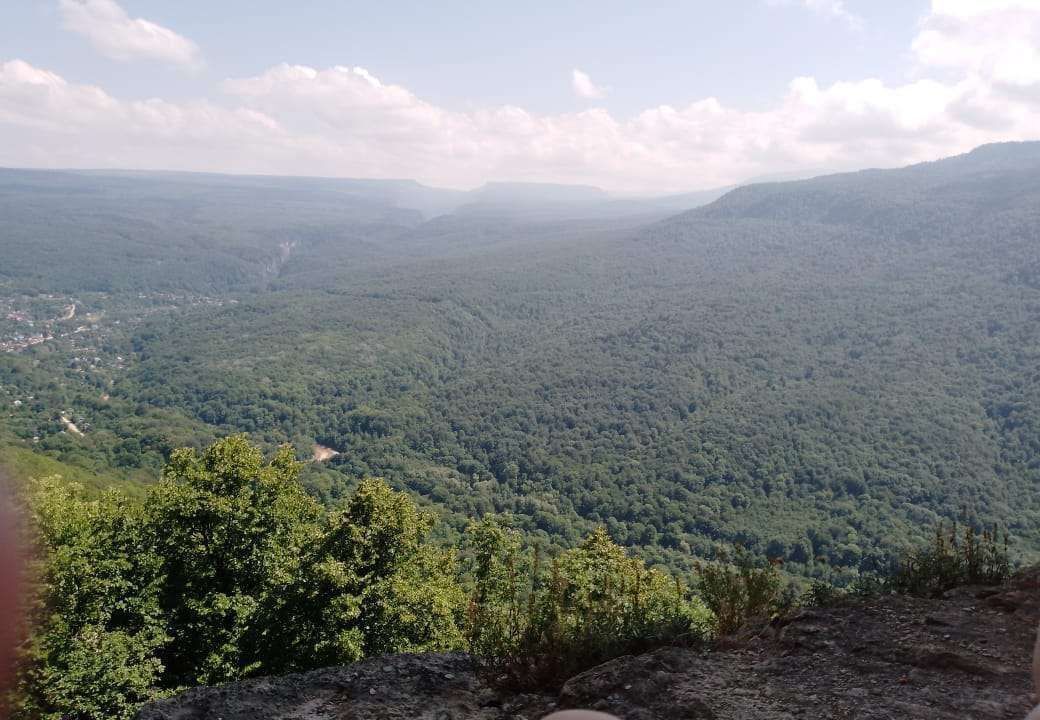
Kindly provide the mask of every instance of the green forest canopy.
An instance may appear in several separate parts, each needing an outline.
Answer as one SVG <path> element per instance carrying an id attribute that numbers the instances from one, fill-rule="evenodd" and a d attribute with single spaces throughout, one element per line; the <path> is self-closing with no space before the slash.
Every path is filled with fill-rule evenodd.
<path id="1" fill-rule="evenodd" d="M 289 441 L 305 459 L 316 441 L 341 453 L 304 471 L 304 484 L 327 504 L 349 495 L 362 477 L 379 475 L 444 516 L 441 533 L 456 537 L 471 516 L 508 511 L 539 542 L 571 546 L 596 525 L 649 560 L 683 572 L 733 542 L 782 560 L 793 573 L 843 580 L 886 566 L 899 548 L 922 541 L 940 518 L 1007 527 L 1021 553 L 1036 554 L 1040 535 L 1040 144 L 985 146 L 967 155 L 917 166 L 743 187 L 708 205 L 673 217 L 609 216 L 596 206 L 548 216 L 460 211 L 431 218 L 404 196 L 364 188 L 198 176 L 104 176 L 0 173 L 0 205 L 12 220 L 0 233 L 0 293 L 11 306 L 48 292 L 101 311 L 89 359 L 61 339 L 0 357 L 4 431 L 12 442 L 78 467 L 135 482 L 152 482 L 172 450 L 243 430 L 268 447 Z M 87 432 L 71 435 L 59 416 L 67 410 Z"/>

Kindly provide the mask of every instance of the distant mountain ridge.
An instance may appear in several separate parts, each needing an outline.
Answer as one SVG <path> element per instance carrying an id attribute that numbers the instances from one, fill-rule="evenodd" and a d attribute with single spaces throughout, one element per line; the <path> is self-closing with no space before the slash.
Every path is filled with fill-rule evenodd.
<path id="1" fill-rule="evenodd" d="M 919 209 L 941 205 L 942 220 L 949 221 L 951 194 L 964 203 L 957 211 L 958 216 L 997 209 L 1011 202 L 1019 202 L 1024 195 L 1040 197 L 1040 141 L 983 145 L 965 154 L 897 169 L 872 169 L 816 177 L 805 180 L 745 185 L 730 191 L 714 202 L 690 211 L 689 217 L 706 219 L 749 218 L 856 225 L 878 227 L 878 217 L 897 208 L 912 205 Z"/>
<path id="2" fill-rule="evenodd" d="M 124 190 L 168 183 L 181 188 L 216 188 L 294 193 L 306 192 L 353 198 L 357 202 L 416 211 L 426 219 L 446 214 L 557 219 L 659 215 L 692 211 L 704 218 L 752 217 L 840 223 L 850 219 L 866 198 L 895 203 L 926 202 L 929 189 L 962 184 L 966 197 L 974 197 L 982 184 L 994 182 L 995 176 L 1022 173 L 1031 177 L 1040 172 L 1040 141 L 986 144 L 964 154 L 896 169 L 868 169 L 844 173 L 816 175 L 808 179 L 750 180 L 735 185 L 676 194 L 629 196 L 612 194 L 592 185 L 497 181 L 469 190 L 438 188 L 409 179 L 328 178 L 296 176 L 238 175 L 172 171 L 0 169 L 0 191 L 18 186 L 45 191 L 86 191 L 86 186 Z M 796 177 L 803 173 L 784 173 Z"/>
<path id="3" fill-rule="evenodd" d="M 131 196 L 171 188 L 175 194 L 208 188 L 226 192 L 233 188 L 239 191 L 305 193 L 347 198 L 357 202 L 419 212 L 426 219 L 454 213 L 478 216 L 524 217 L 541 220 L 616 217 L 628 215 L 661 215 L 697 207 L 722 195 L 728 188 L 712 189 L 672 195 L 628 197 L 615 195 L 594 186 L 535 182 L 490 182 L 470 191 L 435 187 L 409 179 L 372 179 L 220 174 L 176 171 L 0 169 L 0 191 L 20 188 L 24 190 L 80 192 L 129 191 Z"/>

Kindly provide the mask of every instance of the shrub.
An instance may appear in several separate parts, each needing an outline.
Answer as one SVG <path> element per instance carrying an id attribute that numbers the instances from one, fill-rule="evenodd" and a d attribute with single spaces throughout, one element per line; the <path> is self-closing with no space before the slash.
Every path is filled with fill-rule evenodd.
<path id="1" fill-rule="evenodd" d="M 722 562 L 698 564 L 699 581 L 697 589 L 704 602 L 714 615 L 715 628 L 719 635 L 730 635 L 755 618 L 768 618 L 781 610 L 785 604 L 784 586 L 777 566 L 771 562 L 757 561 L 748 553 L 742 550 L 737 553 L 734 564 L 727 563 L 725 557 L 721 558 Z"/>
<path id="2" fill-rule="evenodd" d="M 892 591 L 886 576 L 874 574 L 861 574 L 845 587 L 839 587 L 824 580 L 815 580 L 799 599 L 800 606 L 822 608 L 844 606 L 879 596 Z"/>
<path id="3" fill-rule="evenodd" d="M 602 530 L 593 531 L 577 548 L 563 553 L 543 569 L 538 558 L 522 551 L 517 535 L 491 519 L 472 525 L 467 533 L 472 551 L 473 592 L 471 598 L 467 636 L 470 649 L 484 670 L 500 682 L 518 686 L 551 686 L 578 672 L 615 657 L 682 640 L 691 641 L 707 637 L 711 617 L 704 606 L 690 596 L 683 583 L 653 569 L 647 569 L 642 561 L 627 556 Z"/>
<path id="4" fill-rule="evenodd" d="M 935 596 L 955 587 L 966 585 L 1001 585 L 1009 580 L 1012 570 L 1006 534 L 1002 540 L 996 530 L 979 532 L 968 525 L 960 532 L 954 524 L 947 530 L 941 523 L 936 529 L 931 542 L 928 546 L 908 552 L 887 573 L 862 575 L 846 588 L 837 588 L 823 581 L 816 581 L 802 597 L 801 604 L 813 607 L 829 607 L 890 593 L 902 593 L 914 595 Z"/>
<path id="5" fill-rule="evenodd" d="M 804 607 L 811 607 L 820 608 L 841 606 L 847 602 L 849 598 L 848 592 L 822 580 L 814 580 L 810 586 L 802 595 L 798 603 Z"/>
<path id="6" fill-rule="evenodd" d="M 978 532 L 968 524 L 960 534 L 955 523 L 947 531 L 941 523 L 937 528 L 930 546 L 907 554 L 893 573 L 886 581 L 886 586 L 893 591 L 919 595 L 936 595 L 957 586 L 968 585 L 996 585 L 1005 583 L 1010 577 L 1012 567 L 1008 551 L 1006 533 L 1001 541 L 996 529 Z"/>
<path id="7" fill-rule="evenodd" d="M 506 652 L 517 653 L 533 609 L 535 579 L 529 575 L 532 568 L 529 557 L 522 551 L 519 533 L 489 517 L 479 522 L 471 523 L 466 532 L 466 548 L 471 555 L 468 560 L 472 584 L 468 606 L 466 629 L 466 640 L 470 652 L 488 664 L 492 658 L 500 657 Z"/>

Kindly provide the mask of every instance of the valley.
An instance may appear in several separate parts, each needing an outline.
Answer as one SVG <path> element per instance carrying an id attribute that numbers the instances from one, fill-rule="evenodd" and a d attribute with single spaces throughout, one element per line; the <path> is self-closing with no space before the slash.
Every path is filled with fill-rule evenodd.
<path id="1" fill-rule="evenodd" d="M 364 477 L 381 476 L 439 514 L 444 538 L 455 538 L 471 517 L 493 512 L 511 514 L 533 542 L 560 549 L 597 526 L 649 561 L 688 574 L 697 560 L 736 545 L 782 560 L 790 573 L 845 583 L 888 566 L 900 550 L 924 541 L 940 521 L 1006 529 L 1022 559 L 1040 551 L 1040 423 L 1036 369 L 1040 364 L 1040 296 L 1037 291 L 1040 150 L 1036 144 L 986 146 L 964 156 L 925 165 L 739 188 L 710 204 L 678 214 L 638 212 L 619 216 L 616 204 L 521 193 L 514 205 L 505 189 L 463 211 L 457 194 L 431 212 L 432 188 L 414 208 L 398 194 L 288 179 L 240 180 L 218 176 L 144 177 L 127 187 L 120 177 L 37 175 L 53 195 L 0 187 L 0 206 L 31 195 L 4 239 L 3 341 L 11 352 L 0 355 L 0 383 L 8 398 L 3 431 L 9 443 L 129 483 L 153 483 L 171 449 L 242 431 L 269 449 L 288 442 L 309 465 L 302 476 L 312 495 L 333 506 Z M 54 218 L 42 236 L 36 211 Z M 67 263 L 43 262 L 60 247 Z"/>
<path id="2" fill-rule="evenodd" d="M 0 4 L 0 517 L 0 720 L 119 720 L 400 718 L 434 720 L 927 719 L 1040 720 L 1040 57 L 1040 0 L 952 1 L 772 0 L 737 3 L 240 3 L 41 0 Z"/>

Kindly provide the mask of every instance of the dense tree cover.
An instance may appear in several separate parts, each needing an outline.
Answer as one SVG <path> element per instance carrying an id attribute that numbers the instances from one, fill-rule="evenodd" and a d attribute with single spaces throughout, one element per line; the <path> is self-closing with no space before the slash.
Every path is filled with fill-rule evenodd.
<path id="1" fill-rule="evenodd" d="M 340 507 L 326 511 L 302 490 L 291 448 L 280 449 L 269 462 L 244 436 L 232 436 L 200 452 L 182 448 L 173 453 L 163 479 L 138 503 L 112 489 L 96 499 L 82 499 L 74 485 L 54 478 L 36 482 L 27 500 L 39 555 L 34 569 L 33 620 L 14 706 L 16 717 L 73 720 L 129 717 L 142 702 L 187 686 L 217 683 L 251 675 L 314 668 L 392 652 L 471 649 L 485 655 L 519 652 L 513 637 L 495 630 L 517 610 L 512 585 L 521 545 L 506 547 L 495 539 L 512 537 L 490 520 L 473 527 L 464 555 L 472 571 L 464 575 L 456 559 L 459 550 L 428 542 L 432 520 L 405 495 L 376 480 L 365 480 Z M 524 626 L 525 645 L 575 661 L 610 657 L 628 649 L 670 639 L 708 622 L 706 611 L 699 611 L 680 583 L 631 559 L 601 531 L 555 561 L 551 575 L 524 575 L 538 622 Z"/>
<path id="2" fill-rule="evenodd" d="M 295 245 L 331 235 L 363 252 L 365 243 L 388 227 L 411 227 L 422 218 L 417 211 L 397 208 L 385 192 L 359 193 L 345 183 L 254 178 L 230 178 L 182 173 L 95 173 L 0 170 L 0 214 L 5 220 L 0 242 L 4 255 L 0 278 L 15 289 L 33 292 L 147 292 L 175 290 L 214 293 L 264 286 L 277 272 Z"/>
<path id="3" fill-rule="evenodd" d="M 507 511 L 536 543 L 572 546 L 597 525 L 653 563 L 692 573 L 696 556 L 710 557 L 735 542 L 760 556 L 779 557 L 791 573 L 846 581 L 890 565 L 899 549 L 921 542 L 943 517 L 979 526 L 1001 523 L 1026 554 L 1040 550 L 1040 284 L 1036 252 L 1040 239 L 1040 151 L 1029 144 L 989 147 L 941 163 L 737 189 L 714 204 L 661 222 L 543 221 L 463 215 L 400 223 L 395 215 L 308 224 L 309 205 L 276 205 L 277 228 L 310 227 L 271 272 L 261 260 L 235 285 L 190 270 L 199 249 L 182 241 L 196 231 L 213 246 L 215 267 L 226 246 L 218 209 L 193 195 L 209 225 L 190 219 L 165 264 L 171 285 L 186 271 L 212 293 L 236 302 L 189 305 L 122 324 L 111 349 L 130 358 L 125 369 L 85 377 L 66 368 L 62 352 L 40 348 L 0 362 L 3 385 L 37 397 L 5 420 L 11 434 L 64 461 L 137 477 L 158 471 L 174 446 L 203 445 L 219 434 L 242 430 L 269 447 L 288 441 L 306 458 L 314 441 L 342 452 L 326 464 L 311 464 L 302 475 L 308 490 L 327 504 L 349 497 L 362 477 L 380 475 L 446 515 L 438 533 L 455 538 L 471 517 Z M 54 408 L 70 405 L 92 428 L 83 438 L 64 434 Z M 227 222 L 239 222 L 249 198 L 270 199 L 240 188 Z M 132 274 L 137 265 L 105 257 L 106 267 Z M 259 255 L 278 249 L 279 230 Z"/>

